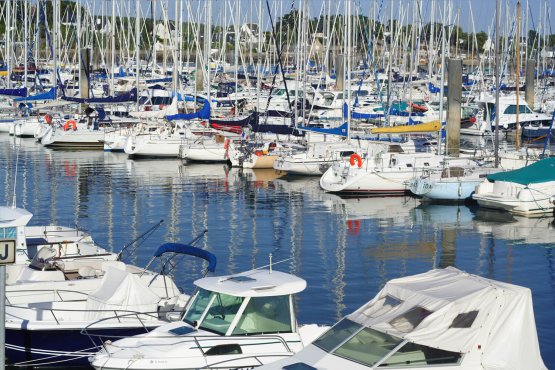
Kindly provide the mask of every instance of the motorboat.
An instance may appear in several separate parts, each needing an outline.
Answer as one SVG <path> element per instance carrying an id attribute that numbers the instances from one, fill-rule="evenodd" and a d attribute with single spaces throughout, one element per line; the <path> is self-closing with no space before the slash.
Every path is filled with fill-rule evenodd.
<path id="1" fill-rule="evenodd" d="M 100 349 L 102 342 L 122 337 L 148 332 L 174 318 L 179 319 L 190 297 L 179 289 L 168 275 L 174 268 L 176 262 L 171 260 L 186 254 L 200 257 L 208 262 L 207 271 L 213 272 L 216 265 L 216 257 L 205 250 L 188 245 L 176 243 L 166 243 L 158 248 L 153 258 L 160 259 L 160 272 L 148 270 L 149 265 L 143 269 L 122 263 L 109 265 L 101 276 L 83 274 L 81 279 L 68 282 L 32 283 L 33 289 L 29 289 L 8 291 L 6 295 L 6 356 L 9 362 L 17 366 L 61 366 L 86 365 L 89 357 Z"/>
<path id="2" fill-rule="evenodd" d="M 500 168 L 474 166 L 468 167 L 447 166 L 441 170 L 416 177 L 409 181 L 409 189 L 413 194 L 429 200 L 448 201 L 462 201 L 470 198 L 474 192 L 476 187 L 485 179 L 488 174 L 500 172 Z"/>
<path id="3" fill-rule="evenodd" d="M 103 349 L 91 358 L 91 365 L 96 369 L 188 369 L 211 368 L 225 369 L 236 368 L 250 368 L 291 356 L 300 350 L 323 332 L 326 328 L 315 325 L 298 326 L 294 306 L 294 295 L 305 289 L 306 281 L 294 275 L 270 269 L 258 269 L 236 274 L 218 277 L 205 277 L 194 282 L 198 289 L 181 320 L 164 325 L 148 333 L 112 342 L 104 343 Z"/>
<path id="4" fill-rule="evenodd" d="M 452 267 L 436 269 L 424 273 L 391 280 L 373 299 L 341 320 L 311 344 L 293 356 L 261 367 L 261 370 L 301 370 L 402 368 L 419 369 L 539 369 L 547 369 L 541 357 L 535 323 L 531 292 L 528 288 L 484 278 L 464 272 Z"/>
<path id="5" fill-rule="evenodd" d="M 11 239 L 15 241 L 15 263 L 6 266 L 6 284 L 10 285 L 25 281 L 44 281 L 59 280 L 63 281 L 77 275 L 79 268 L 94 263 L 99 265 L 106 261 L 116 261 L 119 255 L 107 251 L 94 243 L 91 236 L 83 231 L 72 228 L 52 225 L 46 226 L 27 226 L 33 215 L 23 208 L 0 206 L 0 231 L 4 239 Z M 48 269 L 32 266 L 33 260 L 37 264 L 46 260 L 50 260 L 52 264 L 57 263 L 57 268 Z"/>
<path id="6" fill-rule="evenodd" d="M 479 206 L 507 211 L 519 215 L 529 216 L 536 215 L 541 215 L 553 212 L 555 208 L 555 158 L 551 157 L 540 160 L 520 169 L 488 175 L 486 179 L 476 188 L 473 199 L 477 201 Z"/>

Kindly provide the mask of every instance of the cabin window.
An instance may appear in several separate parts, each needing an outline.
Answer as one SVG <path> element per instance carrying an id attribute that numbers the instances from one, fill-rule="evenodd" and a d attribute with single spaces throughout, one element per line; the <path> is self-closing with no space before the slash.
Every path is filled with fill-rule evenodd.
<path id="1" fill-rule="evenodd" d="M 186 313 L 183 320 L 191 325 L 194 325 L 194 322 L 200 319 L 210 301 L 211 297 L 211 292 L 203 289 L 200 289 L 195 296 L 194 299 Z"/>
<path id="2" fill-rule="evenodd" d="M 15 227 L 10 227 L 6 228 L 0 228 L 0 238 L 3 239 L 16 239 L 17 235 L 17 228 Z"/>
<path id="3" fill-rule="evenodd" d="M 349 339 L 333 352 L 336 355 L 368 366 L 372 366 L 389 353 L 403 341 L 401 338 L 396 337 L 365 327 L 365 328 Z"/>
<path id="4" fill-rule="evenodd" d="M 521 114 L 532 113 L 532 112 L 528 106 L 519 104 L 519 113 Z M 504 113 L 507 114 L 516 114 L 516 105 L 510 105 L 505 109 Z"/>
<path id="5" fill-rule="evenodd" d="M 407 163 L 406 166 L 406 167 L 410 168 L 413 167 L 411 163 Z"/>
<path id="6" fill-rule="evenodd" d="M 212 292 L 213 297 L 211 300 L 208 310 L 199 327 L 199 328 L 219 334 L 224 335 L 226 334 L 238 311 L 243 302 L 244 298 L 229 295 L 221 293 Z"/>
<path id="7" fill-rule="evenodd" d="M 251 297 L 237 325 L 232 333 L 238 335 L 243 334 L 260 334 L 279 333 L 292 332 L 292 325 L 290 305 L 290 301 L 289 296 L 274 296 L 270 297 Z"/>
<path id="8" fill-rule="evenodd" d="M 344 98 L 343 93 L 339 93 L 338 92 L 337 97 L 336 99 L 340 100 Z"/>
<path id="9" fill-rule="evenodd" d="M 357 332 L 361 327 L 361 325 L 352 321 L 347 319 L 343 319 L 322 335 L 313 343 L 313 344 L 327 352 L 330 352 L 337 347 L 343 342 Z"/>
<path id="10" fill-rule="evenodd" d="M 478 314 L 478 311 L 474 310 L 466 313 L 462 313 L 457 315 L 454 319 L 452 323 L 449 327 L 450 328 L 470 328 L 472 325 Z"/>
<path id="11" fill-rule="evenodd" d="M 408 333 L 418 326 L 424 319 L 432 313 L 432 312 L 420 306 L 417 306 L 397 317 L 388 323 L 395 328 L 395 329 L 404 333 Z"/>
<path id="12" fill-rule="evenodd" d="M 403 366 L 426 365 L 457 364 L 462 357 L 461 353 L 452 352 L 408 342 L 382 363 L 379 367 L 388 367 L 392 366 L 397 367 Z"/>

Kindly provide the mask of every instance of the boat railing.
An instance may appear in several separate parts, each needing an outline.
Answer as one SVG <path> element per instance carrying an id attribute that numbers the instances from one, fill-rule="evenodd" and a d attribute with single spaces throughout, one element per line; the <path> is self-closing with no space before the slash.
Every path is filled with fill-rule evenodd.
<path id="1" fill-rule="evenodd" d="M 210 350 L 221 344 L 213 344 L 207 345 L 206 342 L 225 342 L 221 345 L 230 344 L 239 346 L 242 344 L 247 345 L 257 340 L 259 344 L 269 345 L 276 344 L 282 345 L 286 353 L 293 355 L 294 353 L 285 339 L 279 335 L 273 334 L 259 334 L 255 335 L 238 335 L 226 336 L 204 335 L 187 335 L 180 337 L 183 339 L 172 342 L 172 346 L 193 342 L 202 355 L 206 357 L 211 357 Z M 112 340 L 100 343 L 109 356 L 111 352 L 105 346 L 118 346 L 111 341 L 129 337 L 122 335 L 120 336 L 110 335 Z M 156 340 L 161 340 L 160 346 L 168 345 L 164 339 L 178 339 L 180 335 L 156 335 Z M 102 334 L 91 334 L 86 331 L 94 324 L 91 324 L 82 330 L 80 334 L 87 334 L 92 341 L 92 337 L 101 338 Z M 263 357 L 266 355 L 255 355 L 251 356 L 247 355 L 245 359 L 250 358 Z M 260 339 L 269 341 L 260 343 Z M 158 346 L 154 343 L 151 343 L 150 346 Z M 98 345 L 98 343 L 93 340 L 93 344 Z M 145 331 L 148 332 L 148 330 L 145 326 Z M 234 358 L 236 361 L 238 358 Z M 225 363 L 226 361 L 221 362 Z"/>
<path id="2" fill-rule="evenodd" d="M 146 326 L 143 320 L 147 318 L 150 320 L 158 320 L 158 312 L 142 312 L 118 309 L 111 309 L 99 310 L 83 308 L 79 309 L 47 307 L 33 307 L 13 305 L 8 305 L 5 307 L 11 307 L 19 310 L 35 312 L 37 317 L 41 316 L 44 321 L 46 318 L 43 312 L 49 312 L 52 318 L 56 323 L 58 325 L 73 321 L 67 319 L 69 318 L 75 317 L 71 314 L 78 313 L 83 315 L 77 321 L 88 321 L 85 314 L 90 314 L 111 315 L 95 321 L 87 326 L 84 330 L 99 322 L 104 321 L 115 320 L 119 323 L 132 322 L 139 322 L 146 331 Z M 16 312 L 6 314 L 16 317 Z M 65 301 L 69 303 L 73 301 Z M 38 302 L 42 304 L 46 302 Z M 21 316 L 17 318 L 23 319 Z M 131 318 L 133 320 L 127 320 Z"/>
<path id="3" fill-rule="evenodd" d="M 58 300 L 52 300 L 55 302 L 74 302 L 83 301 L 87 299 L 88 293 L 79 291 L 72 290 L 58 289 L 31 289 L 27 290 L 22 290 L 7 292 L 5 299 L 8 306 L 19 307 L 24 308 L 21 306 L 15 306 L 19 303 L 13 303 L 9 300 L 11 296 L 12 300 L 17 300 L 17 298 L 26 297 L 30 296 L 35 297 L 45 294 L 51 295 L 53 297 Z M 64 299 L 64 295 L 71 295 L 72 296 Z M 31 302 L 34 303 L 45 302 L 43 301 Z M 74 297 L 84 297 L 77 299 Z"/>

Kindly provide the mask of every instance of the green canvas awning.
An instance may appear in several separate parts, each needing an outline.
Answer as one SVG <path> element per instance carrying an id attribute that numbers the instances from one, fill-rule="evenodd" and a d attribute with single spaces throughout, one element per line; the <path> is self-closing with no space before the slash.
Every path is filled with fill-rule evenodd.
<path id="1" fill-rule="evenodd" d="M 551 181 L 555 181 L 555 157 L 553 157 L 544 159 L 522 168 L 516 170 L 492 174 L 487 176 L 488 181 L 499 181 L 512 182 L 524 185 L 547 182 Z"/>

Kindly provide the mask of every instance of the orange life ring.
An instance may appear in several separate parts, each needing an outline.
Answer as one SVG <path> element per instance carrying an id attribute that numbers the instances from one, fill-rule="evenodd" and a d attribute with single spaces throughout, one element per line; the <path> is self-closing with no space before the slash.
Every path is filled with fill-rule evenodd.
<path id="1" fill-rule="evenodd" d="M 229 146 L 230 142 L 230 139 L 226 139 L 224 143 L 224 150 L 227 150 Z"/>
<path id="2" fill-rule="evenodd" d="M 66 122 L 63 127 L 64 131 L 68 131 L 71 127 L 74 131 L 77 130 L 77 124 L 75 120 L 71 119 L 67 121 Z"/>
<path id="3" fill-rule="evenodd" d="M 46 123 L 50 125 L 52 122 L 52 117 L 48 114 L 47 113 L 44 117 L 44 118 L 46 122 Z"/>
<path id="4" fill-rule="evenodd" d="M 361 156 L 355 153 L 350 156 L 350 160 L 349 161 L 351 166 L 354 166 L 356 160 L 358 168 L 361 168 L 363 163 Z"/>

